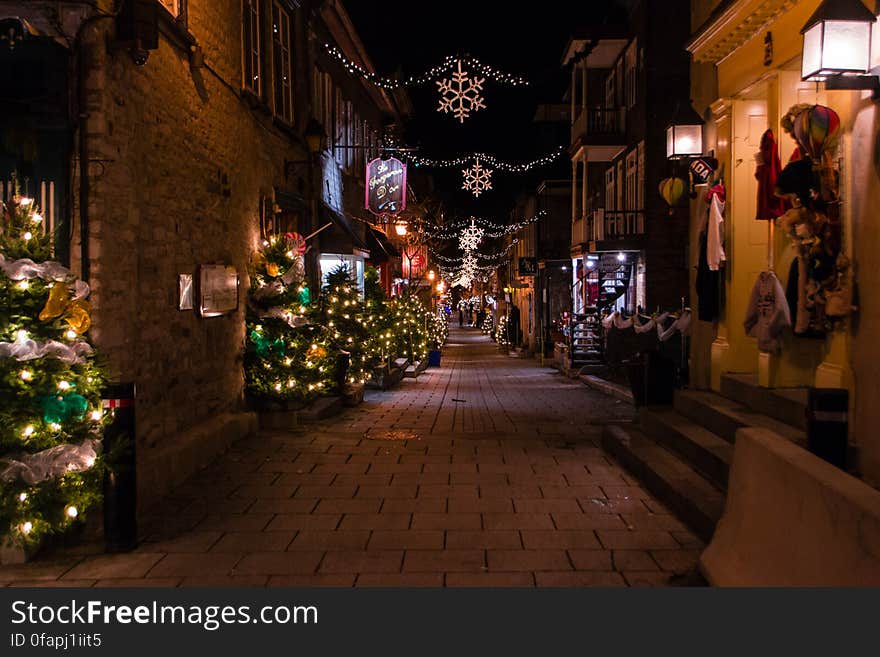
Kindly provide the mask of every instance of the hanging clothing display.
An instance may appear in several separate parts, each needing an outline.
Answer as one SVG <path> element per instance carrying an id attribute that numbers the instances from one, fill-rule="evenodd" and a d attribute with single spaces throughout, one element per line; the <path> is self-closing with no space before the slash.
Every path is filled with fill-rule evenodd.
<path id="1" fill-rule="evenodd" d="M 781 215 L 784 211 L 784 201 L 775 194 L 778 176 L 781 170 L 781 164 L 777 144 L 772 130 L 767 129 L 761 139 L 760 149 L 756 156 L 757 165 L 755 175 L 757 182 L 757 205 L 756 220 L 773 220 Z"/>
<path id="2" fill-rule="evenodd" d="M 744 323 L 744 328 L 749 336 L 757 338 L 759 351 L 773 353 L 780 353 L 782 346 L 782 336 L 785 329 L 791 327 L 791 320 L 786 296 L 781 284 L 775 273 L 771 271 L 765 271 L 760 274 L 752 289 Z"/>
<path id="3" fill-rule="evenodd" d="M 712 186 L 707 193 L 705 199 L 709 207 L 708 211 L 707 240 L 707 256 L 708 266 L 711 271 L 719 271 L 722 262 L 727 261 L 724 249 L 724 215 L 726 195 L 726 191 L 723 184 L 719 182 Z"/>

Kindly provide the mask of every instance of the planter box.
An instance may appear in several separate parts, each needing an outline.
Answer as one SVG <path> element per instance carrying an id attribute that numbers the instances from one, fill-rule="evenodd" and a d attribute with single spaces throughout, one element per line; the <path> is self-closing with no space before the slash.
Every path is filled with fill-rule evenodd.
<path id="1" fill-rule="evenodd" d="M 360 384 L 346 385 L 343 391 L 343 402 L 346 407 L 353 407 L 358 405 L 364 401 L 364 385 Z"/>
<path id="2" fill-rule="evenodd" d="M 299 423 L 298 410 L 282 410 L 272 411 L 268 410 L 258 412 L 260 429 L 277 430 L 291 429 L 297 427 Z"/>
<path id="3" fill-rule="evenodd" d="M 0 565 L 7 565 L 22 564 L 31 561 L 38 552 L 41 546 L 40 542 L 35 544 L 31 543 L 27 544 L 13 543 L 7 538 L 0 546 Z"/>
<path id="4" fill-rule="evenodd" d="M 337 415 L 343 408 L 343 398 L 338 396 L 331 396 L 329 397 L 320 397 L 316 399 L 308 406 L 299 412 L 299 419 L 303 422 L 310 422 L 319 421 Z"/>

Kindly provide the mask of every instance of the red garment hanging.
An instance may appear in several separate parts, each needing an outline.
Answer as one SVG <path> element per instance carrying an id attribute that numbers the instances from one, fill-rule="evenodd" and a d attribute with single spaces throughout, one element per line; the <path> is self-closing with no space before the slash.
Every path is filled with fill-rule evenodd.
<path id="1" fill-rule="evenodd" d="M 781 168 L 777 145 L 772 130 L 767 129 L 761 138 L 760 149 L 755 176 L 758 182 L 757 197 L 757 207 L 756 220 L 773 220 L 784 213 L 784 201 L 775 195 L 776 182 Z"/>

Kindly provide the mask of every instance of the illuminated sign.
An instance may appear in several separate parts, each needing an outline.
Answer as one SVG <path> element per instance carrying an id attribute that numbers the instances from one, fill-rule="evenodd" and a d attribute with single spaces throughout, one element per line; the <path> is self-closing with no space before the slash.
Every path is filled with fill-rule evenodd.
<path id="1" fill-rule="evenodd" d="M 376 158 L 367 164 L 366 175 L 365 208 L 374 214 L 380 216 L 393 216 L 398 214 L 406 208 L 406 164 L 395 158 L 386 159 Z"/>

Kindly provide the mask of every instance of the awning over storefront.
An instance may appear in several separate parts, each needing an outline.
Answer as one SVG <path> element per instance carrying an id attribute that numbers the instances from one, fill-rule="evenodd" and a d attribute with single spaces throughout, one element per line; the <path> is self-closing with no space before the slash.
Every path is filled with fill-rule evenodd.
<path id="1" fill-rule="evenodd" d="M 369 256 L 370 250 L 347 217 L 339 213 L 322 203 L 319 208 L 319 228 L 327 223 L 332 223 L 333 225 L 319 233 L 318 238 L 321 253 L 327 253 Z"/>
<path id="2" fill-rule="evenodd" d="M 400 253 L 390 242 L 384 232 L 368 226 L 367 237 L 367 242 L 370 252 L 370 258 L 371 262 L 378 264 L 386 262 L 392 258 L 396 257 L 400 257 Z"/>

